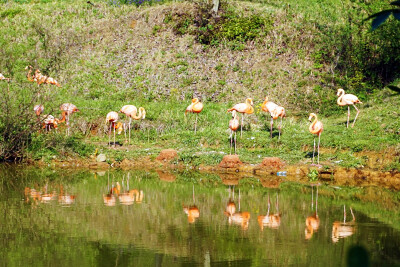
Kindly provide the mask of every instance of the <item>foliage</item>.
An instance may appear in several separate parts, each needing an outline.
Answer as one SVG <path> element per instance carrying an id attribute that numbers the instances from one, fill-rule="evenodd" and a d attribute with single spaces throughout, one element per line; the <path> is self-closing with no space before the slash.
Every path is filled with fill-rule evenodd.
<path id="1" fill-rule="evenodd" d="M 316 169 L 311 169 L 307 175 L 307 178 L 308 176 L 310 182 L 313 182 L 318 181 L 319 173 L 318 175 L 318 170 Z"/>

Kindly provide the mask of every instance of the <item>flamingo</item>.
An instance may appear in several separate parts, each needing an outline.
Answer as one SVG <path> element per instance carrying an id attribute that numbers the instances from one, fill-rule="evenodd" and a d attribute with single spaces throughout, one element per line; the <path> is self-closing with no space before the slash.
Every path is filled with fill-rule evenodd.
<path id="1" fill-rule="evenodd" d="M 281 120 L 280 124 L 278 127 L 279 131 L 279 135 L 278 139 L 280 139 L 282 124 L 282 118 L 285 117 L 286 117 L 286 115 L 284 107 L 278 105 L 268 100 L 268 96 L 266 96 L 264 101 L 262 105 L 261 104 L 261 109 L 266 112 L 269 112 L 271 117 L 270 128 L 270 134 L 272 139 L 273 120 L 278 119 L 280 116 Z"/>
<path id="2" fill-rule="evenodd" d="M 69 103 L 65 103 L 60 106 L 60 110 L 62 111 L 63 119 L 64 120 L 66 121 L 67 129 L 67 135 L 69 135 L 69 116 L 74 113 L 77 112 L 79 112 L 79 109 L 73 104 Z M 60 122 L 62 122 L 61 120 Z"/>
<path id="3" fill-rule="evenodd" d="M 344 218 L 343 222 L 337 221 L 336 220 L 333 224 L 332 233 L 332 240 L 334 243 L 338 242 L 340 238 L 345 238 L 354 234 L 355 230 L 355 217 L 351 207 L 350 208 L 353 220 L 349 222 L 346 222 L 346 208 L 344 205 Z"/>
<path id="4" fill-rule="evenodd" d="M 120 110 L 120 112 L 125 114 L 127 118 L 129 118 L 128 126 L 129 132 L 129 142 L 130 144 L 131 132 L 131 122 L 132 118 L 136 120 L 143 119 L 145 118 L 146 112 L 144 108 L 143 107 L 139 107 L 139 113 L 140 114 L 136 115 L 138 110 L 137 109 L 134 105 L 124 105 Z M 125 131 L 125 142 L 127 142 L 126 137 L 126 128 Z"/>
<path id="5" fill-rule="evenodd" d="M 40 116 L 44 109 L 44 106 L 40 104 L 39 105 L 35 105 L 34 107 L 34 111 L 37 117 L 38 117 L 38 121 L 40 121 Z"/>
<path id="6" fill-rule="evenodd" d="M 230 155 L 231 153 L 232 147 L 232 143 L 233 135 L 234 133 L 234 151 L 236 155 L 236 132 L 239 126 L 239 120 L 238 122 L 237 117 L 236 110 L 233 110 L 232 113 L 232 118 L 229 122 L 229 128 L 231 129 L 231 133 L 230 140 L 231 138 L 230 147 Z"/>
<path id="7" fill-rule="evenodd" d="M 243 118 L 244 114 L 244 113 L 249 114 L 255 113 L 254 112 L 254 108 L 252 107 L 253 103 L 252 99 L 251 98 L 247 98 L 245 102 L 246 103 L 240 103 L 233 106 L 232 108 L 228 109 L 228 112 L 232 112 L 234 110 L 240 113 L 242 113 L 241 130 L 241 138 L 242 136 Z"/>
<path id="8" fill-rule="evenodd" d="M 345 91 L 341 88 L 339 88 L 337 92 L 338 99 L 337 100 L 337 104 L 340 106 L 348 106 L 347 123 L 347 129 L 349 125 L 350 111 L 350 105 L 353 105 L 357 112 L 354 120 L 352 126 L 353 127 L 360 112 L 355 105 L 357 103 L 362 103 L 358 98 L 358 97 L 352 94 L 345 94 Z"/>
<path id="9" fill-rule="evenodd" d="M 307 217 L 306 220 L 305 239 L 308 240 L 312 238 L 313 233 L 319 229 L 320 221 L 317 211 L 318 197 L 318 188 L 317 186 L 315 205 L 315 211 L 313 215 Z M 313 188 L 314 188 L 312 184 L 312 204 L 311 202 L 312 210 L 314 205 Z"/>
<path id="10" fill-rule="evenodd" d="M 10 78 L 6 78 L 3 74 L 0 73 L 0 80 L 4 80 L 8 82 L 10 81 Z"/>
<path id="11" fill-rule="evenodd" d="M 195 134 L 197 130 L 197 125 L 198 113 L 200 113 L 203 109 L 203 105 L 199 100 L 198 98 L 193 98 L 192 101 L 192 103 L 186 108 L 185 115 L 189 112 L 190 113 L 196 113 L 195 128 Z"/>
<path id="12" fill-rule="evenodd" d="M 44 115 L 43 118 L 43 124 L 42 128 L 48 130 L 46 131 L 50 131 L 53 127 L 53 129 L 57 129 L 59 121 L 58 119 L 51 115 Z"/>
<path id="13" fill-rule="evenodd" d="M 27 77 L 28 81 L 32 82 L 36 82 L 39 85 L 43 83 L 47 84 L 51 84 L 61 87 L 61 85 L 53 78 L 48 76 L 42 75 L 39 69 L 36 69 L 36 70 L 33 76 L 32 77 L 32 73 L 33 67 L 29 65 L 25 67 L 25 70 L 28 70 Z"/>
<path id="14" fill-rule="evenodd" d="M 311 133 L 318 136 L 318 165 L 319 163 L 319 154 L 320 140 L 320 136 L 323 130 L 323 125 L 321 121 L 318 121 L 317 116 L 315 113 L 310 113 L 309 118 L 308 118 L 311 123 L 313 117 L 315 118 L 314 120 L 309 127 L 309 129 L 310 133 Z M 315 146 L 315 138 L 314 136 L 314 141 L 313 158 L 312 163 L 314 164 Z"/>
<path id="15" fill-rule="evenodd" d="M 118 113 L 114 111 L 112 111 L 108 113 L 106 117 L 106 123 L 108 123 L 110 124 L 109 135 L 109 146 L 111 145 L 110 142 L 111 129 L 113 129 L 114 131 L 114 145 L 115 147 L 115 129 L 118 129 L 118 134 L 121 134 L 122 130 L 122 126 L 121 122 L 115 123 L 118 121 L 119 117 L 118 118 Z"/>

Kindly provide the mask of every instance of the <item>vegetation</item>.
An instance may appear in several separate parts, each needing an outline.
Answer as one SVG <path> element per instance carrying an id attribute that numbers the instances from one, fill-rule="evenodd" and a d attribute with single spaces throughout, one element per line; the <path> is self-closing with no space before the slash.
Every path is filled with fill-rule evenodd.
<path id="1" fill-rule="evenodd" d="M 398 22 L 383 25 L 371 34 L 362 19 L 385 8 L 385 0 L 369 3 L 350 1 L 285 1 L 261 1 L 222 1 L 218 16 L 213 18 L 205 1 L 183 2 L 143 2 L 129 1 L 114 3 L 107 1 L 3 1 L 0 17 L 0 72 L 13 80 L 9 83 L 0 81 L 1 92 L 8 99 L 1 102 L 1 110 L 9 110 L 0 115 L 0 160 L 28 158 L 48 160 L 76 156 L 86 157 L 95 154 L 95 149 L 118 161 L 126 157 L 153 156 L 166 147 L 179 149 L 180 160 L 188 165 L 215 164 L 229 151 L 227 124 L 230 118 L 225 109 L 250 97 L 254 100 L 256 113 L 245 118 L 244 138 L 238 138 L 239 153 L 244 161 L 257 163 L 265 156 L 276 155 L 291 163 L 308 160 L 312 147 L 312 137 L 308 132 L 306 119 L 309 112 L 318 113 L 325 126 L 321 143 L 322 147 L 321 160 L 338 162 L 344 166 L 361 167 L 368 159 L 357 154 L 366 150 L 380 151 L 390 148 L 394 153 L 393 163 L 385 168 L 399 169 L 399 150 L 398 139 L 400 128 L 397 109 L 400 97 L 382 89 L 385 84 L 398 84 L 400 36 Z M 117 139 L 124 146 L 113 149 L 107 149 L 107 127 L 104 123 L 105 115 L 112 110 L 118 111 L 125 103 L 146 107 L 146 120 L 135 123 L 132 146 L 125 145 L 121 136 Z M 72 137 L 64 137 L 65 128 L 60 127 L 57 132 L 38 133 L 40 126 L 32 111 L 33 104 L 44 103 L 46 114 L 59 115 L 59 105 L 72 101 L 81 111 L 71 117 Z M 269 139 L 269 116 L 260 112 L 259 106 L 266 95 L 287 109 L 281 140 L 277 142 L 276 129 L 273 140 Z M 347 93 L 356 93 L 364 104 L 354 129 L 345 129 L 346 109 L 336 106 L 336 89 L 343 86 Z M 27 64 L 60 81 L 62 87 L 29 83 L 25 77 Z M 192 97 L 199 97 L 206 107 L 198 117 L 198 134 L 193 133 L 194 115 L 182 116 Z"/>

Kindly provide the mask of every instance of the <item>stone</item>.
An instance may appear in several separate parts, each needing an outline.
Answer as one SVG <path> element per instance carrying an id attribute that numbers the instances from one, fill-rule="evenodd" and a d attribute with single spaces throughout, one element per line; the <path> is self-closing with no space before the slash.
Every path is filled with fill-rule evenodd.
<path id="1" fill-rule="evenodd" d="M 106 160 L 107 159 L 105 154 L 100 154 L 96 157 L 96 161 L 99 162 L 105 162 Z"/>
<path id="2" fill-rule="evenodd" d="M 237 168 L 244 164 L 240 161 L 240 160 L 238 155 L 225 155 L 219 165 L 219 167 L 224 168 Z"/>

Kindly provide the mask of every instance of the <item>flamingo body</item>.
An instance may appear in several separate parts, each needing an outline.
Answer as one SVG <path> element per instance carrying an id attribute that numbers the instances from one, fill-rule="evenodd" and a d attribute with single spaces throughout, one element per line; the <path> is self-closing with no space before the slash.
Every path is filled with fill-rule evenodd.
<path id="1" fill-rule="evenodd" d="M 188 112 L 191 113 L 200 113 L 203 109 L 203 105 L 199 100 L 198 98 L 193 98 L 192 101 L 192 103 L 187 107 L 185 111 L 185 116 Z"/>

